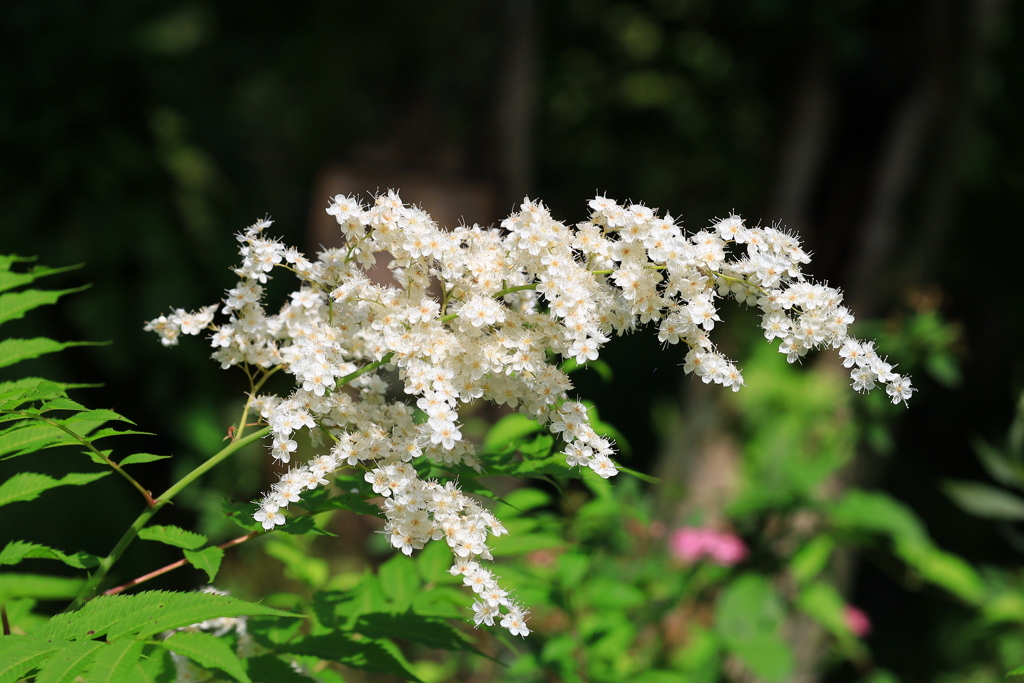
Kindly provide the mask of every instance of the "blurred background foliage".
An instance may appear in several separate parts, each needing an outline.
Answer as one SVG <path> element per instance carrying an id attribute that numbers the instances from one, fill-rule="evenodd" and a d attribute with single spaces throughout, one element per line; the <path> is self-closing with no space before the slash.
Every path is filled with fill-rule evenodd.
<path id="1" fill-rule="evenodd" d="M 605 357 L 616 371 L 608 384 L 595 373 L 579 373 L 578 385 L 633 446 L 627 466 L 664 477 L 654 508 L 659 519 L 679 523 L 689 514 L 683 502 L 705 483 L 698 470 L 739 473 L 740 481 L 783 481 L 790 486 L 702 500 L 705 509 L 740 520 L 768 504 L 786 506 L 821 482 L 780 475 L 774 449 L 786 444 L 786 430 L 810 425 L 816 437 L 806 458 L 829 472 L 847 462 L 834 492 L 856 485 L 885 489 L 918 513 L 937 545 L 1010 576 L 1019 563 L 1012 518 L 1001 528 L 957 509 L 939 485 L 948 479 L 1016 488 L 979 464 L 971 443 L 1002 440 L 1022 385 L 1022 322 L 1018 288 L 1024 207 L 1024 7 L 1008 0 L 660 0 L 468 1 L 285 4 L 203 0 L 13 1 L 0 17 L 0 252 L 38 255 L 46 265 L 86 264 L 64 282 L 93 282 L 92 290 L 67 298 L 37 332 L 58 339 L 111 340 L 109 346 L 80 348 L 38 363 L 40 373 L 65 382 L 103 382 L 88 403 L 116 408 L 159 436 L 136 450 L 176 453 L 179 469 L 216 449 L 241 400 L 242 378 L 217 371 L 201 342 L 168 351 L 142 332 L 142 323 L 174 306 L 193 308 L 217 300 L 232 281 L 236 231 L 267 213 L 286 240 L 310 251 L 333 237 L 319 229 L 328 195 L 395 187 L 436 214 L 486 223 L 499 221 L 525 194 L 545 200 L 564 221 L 580 220 L 594 191 L 666 209 L 695 231 L 733 209 L 753 223 L 781 223 L 799 233 L 815 256 L 812 273 L 844 289 L 862 324 L 902 368 L 914 368 L 919 393 L 908 411 L 857 398 L 830 399 L 836 378 L 797 388 L 782 382 L 763 386 L 752 321 L 737 309 L 727 309 L 725 349 L 751 364 L 747 391 L 728 398 L 681 380 L 677 350 L 662 351 L 650 334 L 610 344 Z M 883 625 L 869 641 L 880 664 L 908 679 L 930 680 L 984 655 L 985 646 L 950 646 L 965 621 L 964 609 L 908 589 L 872 564 L 851 562 L 845 590 Z M 54 537 L 81 534 L 60 521 L 74 508 L 91 521 L 90 552 L 107 550 L 132 508 L 113 493 L 103 501 L 69 499 L 65 510 L 32 521 Z M 214 475 L 208 488 L 249 500 L 266 482 L 258 453 L 242 467 Z M 755 420 L 794 404 L 787 390 L 822 401 L 758 427 Z M 188 519 L 220 503 L 200 490 L 174 513 Z M 448 197 L 464 197 L 473 211 L 444 212 Z M 813 450 L 843 459 L 827 463 L 814 459 Z"/>

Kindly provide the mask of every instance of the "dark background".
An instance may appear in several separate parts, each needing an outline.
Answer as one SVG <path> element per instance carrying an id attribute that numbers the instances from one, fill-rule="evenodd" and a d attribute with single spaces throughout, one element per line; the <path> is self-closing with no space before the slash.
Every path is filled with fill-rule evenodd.
<path id="1" fill-rule="evenodd" d="M 957 347 L 964 379 L 955 389 L 915 376 L 920 392 L 897 424 L 897 445 L 876 480 L 915 508 L 941 546 L 979 562 L 1014 564 L 1019 559 L 988 525 L 960 513 L 937 489 L 945 476 L 985 479 L 969 445 L 974 437 L 1002 439 L 1021 388 L 1021 263 L 1024 205 L 1024 9 L 1008 0 L 749 0 L 367 3 L 20 1 L 6 4 L 0 26 L 0 251 L 34 255 L 47 265 L 85 264 L 54 285 L 94 284 L 58 306 L 58 313 L 11 327 L 10 334 L 44 333 L 58 339 L 111 340 L 111 345 L 73 350 L 31 368 L 63 381 L 106 383 L 83 401 L 117 409 L 160 437 L 138 440 L 138 450 L 177 454 L 182 465 L 217 448 L 245 388 L 239 377 L 219 371 L 200 340 L 165 350 L 141 325 L 173 307 L 192 309 L 217 301 L 233 281 L 234 233 L 268 213 L 284 240 L 310 252 L 331 237 L 321 226 L 328 196 L 396 187 L 443 219 L 497 223 L 526 195 L 543 199 L 564 222 L 585 218 L 587 200 L 597 192 L 669 210 L 694 231 L 735 209 L 751 223 L 782 224 L 800 233 L 815 257 L 809 272 L 845 290 L 859 319 L 901 320 L 924 291 L 963 332 Z M 649 334 L 607 350 L 616 374 L 610 388 L 585 379 L 581 388 L 630 439 L 637 469 L 655 470 L 659 445 L 649 417 L 654 402 L 680 394 L 679 349 L 661 350 Z M 943 665 L 924 607 L 870 572 L 858 583 L 861 594 L 891 591 L 890 628 L 908 639 L 900 649 L 873 642 L 882 664 L 928 679 Z M 106 553 L 135 507 L 113 492 L 100 500 L 70 500 L 57 517 L 14 520 L 43 528 L 59 548 L 83 542 L 79 530 L 60 521 L 72 513 L 93 520 L 87 550 Z M 247 475 L 231 474 L 230 489 L 241 501 L 257 495 L 263 475 L 256 459 Z M 217 505 L 198 493 L 175 513 Z M 471 211 L 444 207 L 461 196 Z"/>

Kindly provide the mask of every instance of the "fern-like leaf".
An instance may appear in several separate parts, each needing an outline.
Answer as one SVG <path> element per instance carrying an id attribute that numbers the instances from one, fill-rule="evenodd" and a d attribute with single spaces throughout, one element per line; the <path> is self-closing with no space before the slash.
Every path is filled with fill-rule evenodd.
<path id="1" fill-rule="evenodd" d="M 131 595 L 101 596 L 88 603 L 79 611 L 57 615 L 32 635 L 37 638 L 46 639 L 55 638 L 72 640 L 89 639 L 104 636 L 110 641 L 127 637 L 145 639 L 163 631 L 186 626 L 213 618 L 261 615 L 272 616 L 299 616 L 287 612 L 225 596 L 208 593 L 176 593 L 156 591 Z"/>
<path id="2" fill-rule="evenodd" d="M 44 305 L 52 305 L 65 295 L 81 291 L 89 287 L 83 286 L 62 290 L 28 290 L 17 292 L 8 292 L 0 295 L 0 324 L 22 318 L 27 312 Z"/>
<path id="3" fill-rule="evenodd" d="M 224 641 L 210 634 L 179 632 L 159 643 L 161 647 L 189 658 L 204 668 L 218 668 L 242 683 L 251 683 L 250 679 L 237 656 Z"/>
<path id="4" fill-rule="evenodd" d="M 12 541 L 0 551 L 0 566 L 7 565 L 15 565 L 26 559 L 54 559 L 76 568 L 84 569 L 98 565 L 100 559 L 95 556 L 84 552 L 68 554 L 50 547 L 39 544 L 22 541 Z"/>
<path id="5" fill-rule="evenodd" d="M 41 493 L 54 488 L 71 485 L 78 486 L 90 483 L 110 474 L 110 471 L 95 473 L 70 473 L 59 479 L 55 479 L 46 475 L 29 472 L 24 472 L 16 474 L 0 485 L 0 507 L 12 503 L 32 500 L 38 497 Z"/>
<path id="6" fill-rule="evenodd" d="M 9 366 L 21 361 L 38 357 L 42 355 L 58 352 L 71 347 L 91 345 L 97 345 L 87 342 L 59 342 L 42 337 L 27 339 L 7 339 L 0 342 L 0 368 Z"/>
<path id="7" fill-rule="evenodd" d="M 97 641 L 69 642 L 63 641 L 55 641 L 63 644 L 62 649 L 48 657 L 39 667 L 40 671 L 35 683 L 72 683 L 93 661 L 104 644 Z"/>

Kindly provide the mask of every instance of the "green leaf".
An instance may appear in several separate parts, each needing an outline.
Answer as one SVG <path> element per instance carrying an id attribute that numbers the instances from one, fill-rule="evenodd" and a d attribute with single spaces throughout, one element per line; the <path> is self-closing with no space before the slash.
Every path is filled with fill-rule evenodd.
<path id="1" fill-rule="evenodd" d="M 416 567 L 411 558 L 401 554 L 396 554 L 378 568 L 378 574 L 380 585 L 386 596 L 394 602 L 393 611 L 398 612 L 404 612 L 410 607 L 414 598 L 421 588 L 421 583 L 416 571 Z"/>
<path id="2" fill-rule="evenodd" d="M 788 677 L 793 667 L 793 656 L 779 632 L 785 613 L 781 599 L 766 578 L 758 574 L 746 573 L 735 580 L 724 589 L 716 607 L 715 626 L 728 648 L 737 654 L 756 675 L 768 681 L 782 681 Z"/>
<path id="3" fill-rule="evenodd" d="M 111 472 L 89 473 L 71 473 L 58 480 L 43 474 L 28 472 L 23 472 L 14 475 L 0 486 L 0 506 L 12 503 L 32 500 L 38 497 L 41 493 L 54 488 L 71 485 L 78 486 L 87 484 L 109 475 Z"/>
<path id="4" fill-rule="evenodd" d="M 647 598 L 643 591 L 631 584 L 623 581 L 618 577 L 612 576 L 598 576 L 590 579 L 577 589 L 587 605 L 602 610 L 627 610 L 638 607 L 647 602 Z"/>
<path id="5" fill-rule="evenodd" d="M 236 503 L 225 500 L 221 505 L 221 510 L 225 516 L 229 518 L 236 524 L 248 532 L 262 530 L 262 524 L 253 519 L 253 515 L 256 510 L 256 505 L 248 502 Z"/>
<path id="6" fill-rule="evenodd" d="M 297 547 L 294 541 L 279 537 L 271 537 L 264 546 L 264 550 L 267 554 L 283 563 L 289 576 L 314 588 L 322 587 L 330 577 L 330 570 L 326 561 L 309 555 L 305 548 Z"/>
<path id="7" fill-rule="evenodd" d="M 129 455 L 122 459 L 118 464 L 122 467 L 129 465 L 147 463 L 169 458 L 173 457 L 168 455 L 156 455 L 145 453 L 138 453 Z"/>
<path id="8" fill-rule="evenodd" d="M 501 516 L 503 518 L 511 512 L 513 516 L 525 512 L 549 505 L 551 504 L 552 499 L 551 495 L 539 489 L 531 487 L 523 487 L 511 492 L 501 501 L 502 505 L 501 510 L 505 505 L 513 509 L 507 512 L 503 510 Z"/>
<path id="9" fill-rule="evenodd" d="M 621 472 L 647 483 L 654 484 L 660 484 L 661 480 L 658 478 L 632 469 L 625 467 L 620 464 L 616 463 L 616 468 Z"/>
<path id="10" fill-rule="evenodd" d="M 157 643 L 163 648 L 189 658 L 204 668 L 218 668 L 242 683 L 252 683 L 243 667 L 238 656 L 224 641 L 217 637 L 206 633 L 193 633 L 181 632 Z"/>
<path id="11" fill-rule="evenodd" d="M 1005 455 L 1000 450 L 983 440 L 979 439 L 974 441 L 973 448 L 986 471 L 994 480 L 1006 486 L 1011 486 L 1019 488 L 1024 484 L 1024 477 L 1010 458 Z"/>
<path id="12" fill-rule="evenodd" d="M 499 420 L 488 432 L 482 445 L 481 452 L 497 452 L 516 441 L 544 429 L 541 425 L 534 420 L 523 415 L 515 413 Z"/>
<path id="13" fill-rule="evenodd" d="M 0 392 L 3 392 L 3 409 L 10 410 L 23 403 L 40 400 L 55 396 L 64 396 L 67 390 L 74 387 L 83 387 L 92 385 L 75 385 L 53 382 L 39 377 L 28 377 L 17 380 L 0 383 Z"/>
<path id="14" fill-rule="evenodd" d="M 174 526 L 167 526 L 155 525 L 142 528 L 138 534 L 139 539 L 159 542 L 176 547 L 189 550 L 196 550 L 210 541 L 206 536 Z"/>
<path id="15" fill-rule="evenodd" d="M 32 422 L 23 422 L 17 426 L 6 430 L 0 433 L 0 459 L 7 459 L 65 444 L 81 444 L 79 440 L 51 425 Z"/>
<path id="16" fill-rule="evenodd" d="M 69 642 L 64 641 L 64 646 L 59 653 L 52 655 L 40 668 L 40 672 L 36 679 L 36 683 L 73 683 L 79 676 L 92 662 L 98 651 L 104 644 L 97 641 Z"/>
<path id="17" fill-rule="evenodd" d="M 815 582 L 805 588 L 800 594 L 797 601 L 798 608 L 810 616 L 832 634 L 841 638 L 849 638 L 853 636 L 845 616 L 846 603 L 834 587 L 822 582 Z"/>
<path id="18" fill-rule="evenodd" d="M 60 649 L 61 644 L 42 641 L 24 636 L 10 635 L 0 637 L 0 683 L 13 683 L 35 668 L 44 660 Z"/>
<path id="19" fill-rule="evenodd" d="M 414 613 L 423 616 L 441 617 L 452 619 L 462 619 L 466 618 L 467 597 L 462 591 L 451 587 L 434 587 L 429 590 L 421 591 L 413 600 L 412 609 Z"/>
<path id="20" fill-rule="evenodd" d="M 109 641 L 129 636 L 141 639 L 148 638 L 158 633 L 215 618 L 260 615 L 286 616 L 297 617 L 297 615 L 230 597 L 203 592 L 181 593 L 152 591 L 129 595 L 102 595 L 89 602 L 80 611 L 56 615 L 34 634 L 37 638 L 88 639 L 106 636 Z"/>
<path id="21" fill-rule="evenodd" d="M 912 567 L 923 579 L 943 588 L 969 603 L 977 605 L 983 602 L 986 592 L 985 582 L 973 567 L 960 557 L 941 550 L 929 544 L 925 545 L 906 543 L 896 543 L 896 553 Z"/>
<path id="22" fill-rule="evenodd" d="M 423 683 L 397 659 L 379 643 L 365 640 L 359 641 L 352 640 L 345 633 L 335 632 L 327 635 L 309 636 L 279 649 L 280 653 L 315 656 L 330 661 L 337 662 L 349 667 L 374 673 L 392 674 L 419 683 Z"/>
<path id="23" fill-rule="evenodd" d="M 315 683 L 316 679 L 311 678 L 300 673 L 287 662 L 274 655 L 267 655 L 246 659 L 249 675 L 256 681 L 263 683 Z"/>
<path id="24" fill-rule="evenodd" d="M 129 419 L 112 410 L 106 409 L 92 409 L 81 412 L 68 417 L 62 420 L 63 425 L 81 421 L 94 421 L 98 423 L 104 423 L 110 421 L 116 421 L 123 422 L 134 425 L 135 423 Z M 98 435 L 92 438 L 100 438 Z"/>
<path id="25" fill-rule="evenodd" d="M 275 531 L 297 536 L 310 535 L 315 535 L 335 537 L 336 535 L 318 526 L 310 515 L 302 515 L 304 516 L 295 517 L 288 519 L 287 523 L 282 526 L 277 527 Z"/>
<path id="26" fill-rule="evenodd" d="M 81 291 L 88 288 L 87 286 L 62 290 L 28 290 L 20 292 L 11 292 L 0 295 L 0 324 L 23 317 L 25 313 L 40 306 L 53 304 L 64 295 Z"/>
<path id="27" fill-rule="evenodd" d="M 208 576 L 208 580 L 212 583 L 215 579 L 220 567 L 225 552 L 221 548 L 214 546 L 210 546 L 197 551 L 191 550 L 184 550 L 184 554 L 187 560 L 195 567 L 205 572 Z"/>
<path id="28" fill-rule="evenodd" d="M 790 562 L 790 571 L 799 584 L 804 584 L 816 578 L 825 568 L 832 554 L 835 544 L 832 538 L 826 535 L 820 535 L 813 538 L 796 553 Z"/>
<path id="29" fill-rule="evenodd" d="M 84 678 L 89 681 L 104 681 L 104 683 L 121 683 L 126 680 L 140 658 L 145 644 L 139 641 L 122 640 L 105 644 L 98 651 Z"/>
<path id="30" fill-rule="evenodd" d="M 21 541 L 10 541 L 0 553 L 0 565 L 15 565 L 26 559 L 54 559 L 76 568 L 83 569 L 99 565 L 99 558 L 84 552 L 80 552 L 70 555 L 64 553 L 58 550 L 39 544 Z"/>
<path id="31" fill-rule="evenodd" d="M 830 515 L 834 523 L 841 528 L 887 534 L 904 542 L 921 544 L 930 542 L 923 526 L 916 516 L 908 507 L 883 493 L 852 490 L 830 508 Z"/>
<path id="32" fill-rule="evenodd" d="M 367 502 L 364 496 L 357 493 L 345 492 L 330 497 L 325 500 L 324 504 L 315 508 L 308 508 L 312 511 L 318 512 L 333 509 L 343 509 L 352 511 L 361 514 L 383 518 L 384 514 L 380 507 L 372 503 Z"/>
<path id="33" fill-rule="evenodd" d="M 2 573 L 0 577 L 0 602 L 15 598 L 32 598 L 44 600 L 52 600 L 69 599 L 76 596 L 84 584 L 84 579 L 57 577 L 53 576 L 21 573 Z"/>
<path id="34" fill-rule="evenodd" d="M 1006 521 L 1017 521 L 1024 520 L 1024 499 L 1014 494 L 984 483 L 961 480 L 946 480 L 942 485 L 943 490 L 960 508 L 973 515 L 987 519 Z"/>
<path id="35" fill-rule="evenodd" d="M 13 365 L 21 361 L 41 356 L 46 354 L 58 352 L 70 347 L 91 345 L 87 342 L 68 342 L 62 343 L 42 337 L 28 339 L 7 339 L 0 342 L 0 368 Z"/>
<path id="36" fill-rule="evenodd" d="M 397 638 L 423 645 L 429 648 L 480 653 L 461 633 L 441 619 L 426 617 L 407 612 L 402 614 L 382 613 L 363 614 L 356 622 L 352 629 L 370 638 Z"/>
<path id="37" fill-rule="evenodd" d="M 87 409 L 79 403 L 62 394 L 54 398 L 42 402 L 38 409 L 38 413 L 43 413 L 48 411 L 57 410 L 83 411 Z"/>
<path id="38" fill-rule="evenodd" d="M 95 440 L 112 436 L 129 435 L 140 435 L 153 436 L 153 433 L 135 430 L 119 430 L 112 428 L 104 428 L 91 434 L 90 439 Z"/>
<path id="39" fill-rule="evenodd" d="M 10 269 L 14 263 L 35 261 L 35 257 L 23 257 L 12 255 L 5 255 L 0 258 L 0 292 L 5 291 L 26 285 L 40 278 L 81 268 L 83 264 L 59 267 L 48 267 L 40 265 L 36 265 L 24 272 L 15 272 Z"/>
<path id="40" fill-rule="evenodd" d="M 417 554 L 416 563 L 420 578 L 426 583 L 444 582 L 454 578 L 448 571 L 453 562 L 453 553 L 446 543 L 433 542 L 428 544 Z"/>
<path id="41" fill-rule="evenodd" d="M 565 540 L 558 536 L 538 532 L 529 534 L 512 534 L 491 538 L 491 552 L 496 557 L 501 556 L 518 555 L 545 549 L 564 547 Z"/>

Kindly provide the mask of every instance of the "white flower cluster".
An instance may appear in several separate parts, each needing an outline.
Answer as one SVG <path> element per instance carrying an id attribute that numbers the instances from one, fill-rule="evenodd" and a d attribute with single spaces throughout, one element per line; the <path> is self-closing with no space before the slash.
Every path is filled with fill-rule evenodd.
<path id="1" fill-rule="evenodd" d="M 443 230 L 421 209 L 406 205 L 390 191 L 366 207 L 355 198 L 337 195 L 326 209 L 338 222 L 347 245 L 319 252 L 315 261 L 263 234 L 271 221 L 261 220 L 239 235 L 242 259 L 237 286 L 229 290 L 222 309 L 228 322 L 212 326 L 212 306 L 192 315 L 180 310 L 147 324 L 167 346 L 209 324 L 215 359 L 225 367 L 242 364 L 269 371 L 280 368 L 294 376 L 296 387 L 289 397 L 258 396 L 253 401 L 272 430 L 271 454 L 289 464 L 297 430 L 309 429 L 315 444 L 331 441 L 329 451 L 287 471 L 260 502 L 255 517 L 268 530 L 286 521 L 281 511 L 308 491 L 327 484 L 329 475 L 343 466 L 362 468 L 375 493 L 382 496 L 391 543 L 408 554 L 430 540 L 445 539 L 457 558 L 453 569 L 481 596 L 474 606 L 476 623 L 492 624 L 495 617 L 514 634 L 526 635 L 525 610 L 511 601 L 477 559 L 490 559 L 486 538 L 505 532 L 497 520 L 454 485 L 422 480 L 413 465 L 421 459 L 479 467 L 473 444 L 462 438 L 458 407 L 481 399 L 507 405 L 547 426 L 564 441 L 567 465 L 589 467 L 603 478 L 616 475 L 612 443 L 594 433 L 583 405 L 568 398 L 572 384 L 558 363 L 571 359 L 580 364 L 595 360 L 610 337 L 653 322 L 663 343 L 687 345 L 684 370 L 737 391 L 744 382 L 735 364 L 719 352 L 708 336 L 720 318 L 716 303 L 726 297 L 760 309 L 766 339 L 781 339 L 780 350 L 793 363 L 813 348 L 837 348 L 859 392 L 883 384 L 894 403 L 911 397 L 911 383 L 875 353 L 872 345 L 847 336 L 852 317 L 837 290 L 807 280 L 800 267 L 810 260 L 794 237 L 774 228 L 749 228 L 735 215 L 687 236 L 670 216 L 659 217 L 651 208 L 598 197 L 590 201 L 591 219 L 570 227 L 554 219 L 541 203 L 528 200 L 497 229 L 474 226 Z M 268 314 L 263 307 L 263 286 L 276 266 L 294 272 L 300 284 L 277 314 Z M 390 391 L 381 368 L 396 367 L 406 400 Z M 368 278 L 381 252 L 390 254 L 389 272 Z"/>

